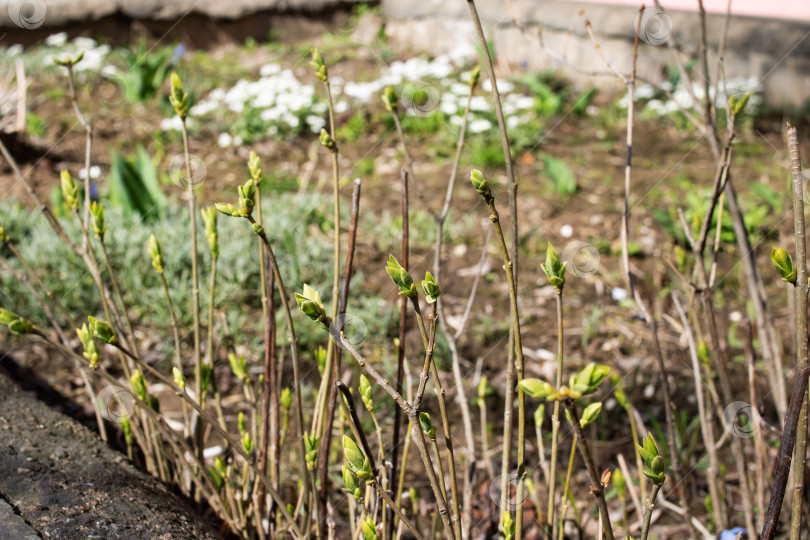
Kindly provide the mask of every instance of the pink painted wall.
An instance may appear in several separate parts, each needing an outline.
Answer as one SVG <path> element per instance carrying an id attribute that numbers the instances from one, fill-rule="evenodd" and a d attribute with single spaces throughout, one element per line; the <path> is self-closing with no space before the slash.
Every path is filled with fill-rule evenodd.
<path id="1" fill-rule="evenodd" d="M 794 20 L 810 21 L 810 0 L 731 0 L 731 11 L 733 15 Z M 676 10 L 697 11 L 698 0 L 662 0 L 661 4 L 665 9 Z M 728 0 L 704 0 L 704 8 L 711 13 L 725 13 L 728 5 Z M 642 0 L 586 0 L 595 4 L 614 4 L 641 6 Z M 649 8 L 654 6 L 654 0 L 644 2 Z"/>

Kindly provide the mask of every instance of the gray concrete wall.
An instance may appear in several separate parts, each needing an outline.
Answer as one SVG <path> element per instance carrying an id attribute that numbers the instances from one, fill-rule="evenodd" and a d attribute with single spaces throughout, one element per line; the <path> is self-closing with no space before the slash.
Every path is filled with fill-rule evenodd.
<path id="1" fill-rule="evenodd" d="M 630 70 L 638 8 L 563 1 L 479 0 L 476 3 L 489 40 L 493 38 L 498 62 L 520 69 L 558 70 L 581 86 L 595 83 L 610 86 L 619 86 L 594 47 L 586 31 L 585 21 L 590 20 L 596 37 L 609 61 L 619 70 L 626 73 Z M 772 20 L 732 16 L 724 58 L 725 71 L 728 78 L 755 77 L 763 84 L 763 99 L 770 106 L 798 106 L 810 99 L 810 23 Z M 470 52 L 474 51 L 475 35 L 467 4 L 464 0 L 381 0 L 382 10 L 387 20 L 386 31 L 398 45 L 441 55 L 460 48 Z M 685 61 L 698 55 L 700 46 L 700 26 L 697 13 L 668 11 L 655 16 L 642 18 L 641 33 L 648 40 L 639 44 L 638 75 L 658 82 L 662 81 L 665 66 L 675 64 L 673 44 L 677 44 Z M 707 19 L 711 69 L 715 71 L 717 46 L 723 33 L 725 15 L 709 15 Z"/>

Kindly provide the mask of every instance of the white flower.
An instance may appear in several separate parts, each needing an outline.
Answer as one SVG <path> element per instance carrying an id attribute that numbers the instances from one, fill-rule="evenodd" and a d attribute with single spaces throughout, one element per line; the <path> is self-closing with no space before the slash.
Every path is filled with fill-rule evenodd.
<path id="1" fill-rule="evenodd" d="M 476 119 L 469 123 L 468 130 L 472 133 L 481 133 L 488 130 L 492 128 L 492 124 L 489 120 L 483 119 Z"/>
<path id="2" fill-rule="evenodd" d="M 573 234 L 573 227 L 568 224 L 564 224 L 560 229 L 560 235 L 565 238 L 570 238 Z"/>
<path id="3" fill-rule="evenodd" d="M 45 41 L 45 45 L 52 47 L 60 47 L 64 45 L 67 40 L 67 32 L 58 32 L 60 33 L 53 34 L 47 37 Z"/>
<path id="4" fill-rule="evenodd" d="M 23 46 L 20 44 L 16 44 L 11 46 L 6 49 L 6 54 L 10 57 L 14 57 L 20 55 L 23 51 Z"/>
<path id="5" fill-rule="evenodd" d="M 225 132 L 219 134 L 217 142 L 218 146 L 222 148 L 226 148 L 232 145 L 233 139 L 231 135 Z"/>
<path id="6" fill-rule="evenodd" d="M 97 179 L 100 175 L 100 167 L 95 165 L 90 167 L 90 179 Z M 87 168 L 81 168 L 78 174 L 79 178 L 83 179 L 87 178 Z"/>

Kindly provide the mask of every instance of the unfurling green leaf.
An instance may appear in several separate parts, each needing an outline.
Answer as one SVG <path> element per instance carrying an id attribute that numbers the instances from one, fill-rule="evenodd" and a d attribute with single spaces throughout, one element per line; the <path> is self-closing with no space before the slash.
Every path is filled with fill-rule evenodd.
<path id="1" fill-rule="evenodd" d="M 355 475 L 364 480 L 368 480 L 373 478 L 369 461 L 354 441 L 346 435 L 343 436 L 344 457 L 347 465 Z"/>
<path id="2" fill-rule="evenodd" d="M 555 394 L 555 390 L 552 385 L 539 379 L 530 378 L 528 379 L 523 379 L 519 384 L 523 391 L 533 398 L 538 399 L 545 399 Z"/>
<path id="3" fill-rule="evenodd" d="M 418 295 L 416 287 L 411 276 L 400 264 L 393 255 L 389 255 L 389 259 L 386 267 L 386 271 L 400 291 L 399 294 L 413 299 Z"/>
<path id="4" fill-rule="evenodd" d="M 515 524 L 513 519 L 509 511 L 504 511 L 502 515 L 501 524 L 503 531 L 505 540 L 513 540 L 515 533 Z"/>
<path id="5" fill-rule="evenodd" d="M 247 381 L 249 376 L 246 360 L 243 355 L 236 355 L 232 353 L 229 353 L 228 358 L 231 369 L 234 375 L 239 379 L 243 381 Z"/>
<path id="6" fill-rule="evenodd" d="M 363 535 L 363 540 L 378 540 L 378 535 L 376 527 L 374 522 L 371 516 L 367 516 L 361 523 L 361 527 Z"/>
<path id="7" fill-rule="evenodd" d="M 652 433 L 649 433 L 647 437 L 642 441 L 642 446 L 639 446 L 639 452 L 647 467 L 642 471 L 644 475 L 651 479 L 656 485 L 663 485 L 666 479 L 665 474 L 666 463 L 660 453 Z"/>
<path id="8" fill-rule="evenodd" d="M 253 445 L 253 441 L 249 433 L 245 432 L 242 436 L 241 440 L 243 448 L 246 454 L 250 455 L 252 453 Z"/>
<path id="9" fill-rule="evenodd" d="M 771 254 L 771 260 L 773 265 L 781 275 L 783 281 L 793 284 L 795 284 L 797 275 L 797 271 L 795 267 L 791 256 L 784 248 L 778 247 L 773 247 Z"/>
<path id="10" fill-rule="evenodd" d="M 545 263 L 541 264 L 541 267 L 547 276 L 549 281 L 558 291 L 562 291 L 565 283 L 565 272 L 567 263 L 562 263 L 559 257 L 549 241 L 547 249 Z"/>
<path id="11" fill-rule="evenodd" d="M 98 338 L 104 342 L 111 345 L 116 345 L 118 342 L 117 338 L 111 326 L 107 322 L 101 321 L 89 315 L 88 319 L 91 330 L 94 337 Z"/>
<path id="12" fill-rule="evenodd" d="M 349 494 L 358 502 L 362 501 L 363 497 L 363 491 L 358 478 L 345 463 L 342 467 L 342 475 L 345 486 L 344 491 Z"/>
<path id="13" fill-rule="evenodd" d="M 223 214 L 233 217 L 244 217 L 240 209 L 234 205 L 227 203 L 215 203 L 215 207 L 217 211 Z"/>
<path id="14" fill-rule="evenodd" d="M 0 324 L 8 326 L 11 331 L 16 334 L 29 334 L 33 332 L 35 328 L 31 322 L 10 311 L 0 308 Z"/>
<path id="15" fill-rule="evenodd" d="M 436 302 L 441 293 L 441 291 L 437 282 L 433 277 L 429 271 L 428 271 L 425 278 L 422 282 L 422 287 L 425 293 L 427 303 L 430 304 Z"/>
<path id="16" fill-rule="evenodd" d="M 300 311 L 312 320 L 320 322 L 325 322 L 327 318 L 325 309 L 318 292 L 307 284 L 304 284 L 302 293 L 295 293 L 294 295 Z"/>
<path id="17" fill-rule="evenodd" d="M 583 429 L 598 418 L 601 413 L 602 407 L 602 402 L 596 402 L 588 405 L 583 412 L 580 421 L 580 425 Z"/>

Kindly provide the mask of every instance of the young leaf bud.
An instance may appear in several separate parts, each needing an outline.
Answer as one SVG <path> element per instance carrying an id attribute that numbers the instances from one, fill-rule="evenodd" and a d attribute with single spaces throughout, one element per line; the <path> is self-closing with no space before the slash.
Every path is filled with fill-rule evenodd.
<path id="1" fill-rule="evenodd" d="M 315 470 L 317 464 L 318 446 L 319 438 L 316 436 L 311 437 L 306 433 L 304 434 L 305 450 L 306 450 L 305 457 L 306 466 L 308 470 Z"/>
<path id="2" fill-rule="evenodd" d="M 323 322 L 326 320 L 326 315 L 325 308 L 317 291 L 311 288 L 308 284 L 304 284 L 302 293 L 295 293 L 295 298 L 301 312 L 314 321 Z"/>
<path id="3" fill-rule="evenodd" d="M 386 109 L 390 112 L 396 112 L 398 108 L 399 102 L 399 97 L 391 86 L 387 86 L 383 91 L 382 100 L 384 104 Z"/>
<path id="4" fill-rule="evenodd" d="M 97 351 L 93 337 L 86 323 L 81 326 L 81 328 L 76 330 L 78 336 L 84 348 L 83 357 L 89 361 L 91 369 L 97 367 L 99 360 L 98 351 Z"/>
<path id="5" fill-rule="evenodd" d="M 180 388 L 183 389 L 185 388 L 185 380 L 183 375 L 181 371 L 174 365 L 173 370 L 173 376 L 175 384 Z"/>
<path id="6" fill-rule="evenodd" d="M 470 71 L 470 76 L 468 80 L 468 85 L 474 90 L 477 85 L 480 78 L 480 66 L 476 66 Z"/>
<path id="7" fill-rule="evenodd" d="M 562 263 L 550 242 L 548 244 L 545 263 L 541 264 L 541 267 L 547 276 L 550 284 L 554 286 L 557 291 L 562 291 L 565 283 L 565 270 L 567 263 Z"/>
<path id="8" fill-rule="evenodd" d="M 78 211 L 79 207 L 78 188 L 67 170 L 62 170 L 60 174 L 61 189 L 63 198 L 72 211 Z"/>
<path id="9" fill-rule="evenodd" d="M 480 170 L 472 169 L 470 179 L 473 186 L 476 191 L 487 200 L 493 197 L 489 186 L 487 182 L 484 178 Z"/>
<path id="10" fill-rule="evenodd" d="M 418 295 L 416 287 L 410 274 L 401 266 L 393 255 L 389 255 L 389 260 L 385 270 L 399 289 L 399 294 L 413 299 Z"/>
<path id="11" fill-rule="evenodd" d="M 240 209 L 234 205 L 227 203 L 215 203 L 215 207 L 217 211 L 228 216 L 235 217 L 244 217 Z"/>
<path id="12" fill-rule="evenodd" d="M 362 400 L 366 408 L 371 412 L 373 412 L 373 403 L 372 388 L 369 380 L 365 375 L 361 374 L 359 380 L 359 392 Z"/>
<path id="13" fill-rule="evenodd" d="M 229 353 L 228 358 L 231 369 L 234 375 L 239 379 L 243 381 L 247 381 L 248 377 L 248 370 L 246 361 L 243 355 L 238 356 L 232 353 Z"/>
<path id="14" fill-rule="evenodd" d="M 153 266 L 158 273 L 163 273 L 164 266 L 163 263 L 162 250 L 160 245 L 153 233 L 149 238 L 147 250 Z"/>
<path id="15" fill-rule="evenodd" d="M 239 205 L 241 208 L 241 215 L 246 217 L 252 215 L 252 212 L 255 205 L 255 185 L 253 179 L 249 179 L 244 185 L 238 186 L 239 198 Z"/>
<path id="16" fill-rule="evenodd" d="M 431 419 L 429 414 L 425 412 L 419 412 L 419 420 L 421 428 L 424 434 L 431 440 L 435 439 L 436 430 L 432 423 Z"/>
<path id="17" fill-rule="evenodd" d="M 531 397 L 537 399 L 545 399 L 554 394 L 555 394 L 555 390 L 552 385 L 539 379 L 528 378 L 522 380 L 519 385 L 523 391 Z"/>
<path id="18" fill-rule="evenodd" d="M 213 258 L 218 258 L 219 252 L 217 221 L 217 208 L 209 206 L 200 210 L 204 224 L 205 232 L 211 253 Z"/>
<path id="19" fill-rule="evenodd" d="M 322 128 L 320 132 L 320 136 L 319 137 L 321 145 L 329 150 L 329 151 L 334 152 L 336 148 L 336 144 L 334 140 L 326 130 L 326 129 Z"/>
<path id="20" fill-rule="evenodd" d="M 257 154 L 252 150 L 249 157 L 248 166 L 251 176 L 256 186 L 260 186 L 262 178 L 262 172 L 260 160 Z"/>
<path id="21" fill-rule="evenodd" d="M 188 93 L 184 92 L 182 82 L 176 72 L 171 73 L 171 89 L 169 99 L 177 115 L 183 120 L 187 117 L 189 109 L 189 97 Z"/>
<path id="22" fill-rule="evenodd" d="M 140 370 L 136 370 L 131 373 L 130 379 L 130 383 L 134 394 L 142 401 L 147 402 L 147 392 L 146 383 L 144 378 Z"/>
<path id="23" fill-rule="evenodd" d="M 797 271 L 794 266 L 792 258 L 786 250 L 780 247 L 773 247 L 771 254 L 771 260 L 773 265 L 781 275 L 783 281 L 793 284 L 795 284 L 797 275 Z"/>
<path id="24" fill-rule="evenodd" d="M 317 48 L 313 48 L 311 52 L 312 58 L 310 64 L 314 70 L 316 75 L 320 81 L 324 83 L 328 81 L 328 75 L 327 68 L 324 61 L 322 56 Z"/>
<path id="25" fill-rule="evenodd" d="M 583 429 L 597 419 L 601 413 L 602 409 L 602 402 L 596 402 L 588 405 L 583 412 L 580 421 L 580 425 Z"/>
<path id="26" fill-rule="evenodd" d="M 116 345 L 118 341 L 112 328 L 108 323 L 99 320 L 94 317 L 90 316 L 88 317 L 90 328 L 94 337 L 98 338 L 104 342 L 111 345 Z"/>
<path id="27" fill-rule="evenodd" d="M 105 221 L 105 217 L 103 205 L 96 201 L 90 203 L 90 212 L 93 217 L 93 231 L 98 239 L 103 241 L 104 234 L 109 228 Z"/>
<path id="28" fill-rule="evenodd" d="M 361 528 L 363 536 L 363 540 L 378 540 L 378 533 L 374 522 L 371 516 L 369 514 L 361 523 Z"/>
<path id="29" fill-rule="evenodd" d="M 343 437 L 344 457 L 347 465 L 355 475 L 364 480 L 371 479 L 373 476 L 371 472 L 369 460 L 364 455 L 355 442 L 349 437 L 345 435 Z"/>
<path id="30" fill-rule="evenodd" d="M 441 291 L 437 282 L 433 277 L 429 271 L 428 271 L 425 278 L 422 282 L 422 287 L 425 293 L 427 303 L 430 304 L 436 302 L 441 293 Z"/>

